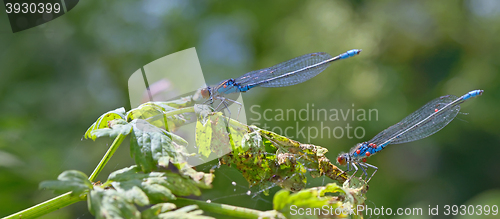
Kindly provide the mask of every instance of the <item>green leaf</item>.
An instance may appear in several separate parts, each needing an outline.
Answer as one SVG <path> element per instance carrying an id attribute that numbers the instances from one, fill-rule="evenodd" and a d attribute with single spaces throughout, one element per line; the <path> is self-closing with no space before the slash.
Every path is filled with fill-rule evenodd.
<path id="1" fill-rule="evenodd" d="M 309 172 L 312 177 L 317 177 L 325 175 L 342 183 L 347 179 L 347 175 L 330 162 L 325 156 L 327 149 L 318 146 L 307 144 L 303 144 L 272 132 L 264 130 L 252 126 L 248 128 L 251 130 L 242 137 L 242 142 L 240 147 L 235 147 L 232 153 L 227 154 L 219 159 L 221 164 L 226 164 L 235 166 L 252 186 L 258 185 L 267 195 L 267 189 L 275 185 L 291 191 L 299 191 L 306 187 L 306 173 Z"/>
<path id="2" fill-rule="evenodd" d="M 167 173 L 164 175 L 168 178 L 166 178 L 166 182 L 162 182 L 162 185 L 172 190 L 173 193 L 178 196 L 184 196 L 193 195 L 197 196 L 201 195 L 201 191 L 198 186 L 198 183 L 194 181 L 191 179 L 185 178 L 181 176 L 178 174 L 171 173 Z"/>
<path id="3" fill-rule="evenodd" d="M 195 210 L 199 207 L 195 205 L 191 205 L 183 207 L 174 211 L 170 211 L 176 206 L 167 202 L 162 204 L 158 204 L 143 212 L 142 218 L 147 219 L 145 218 L 164 219 L 211 219 L 212 217 L 202 215 L 203 211 L 201 210 Z"/>
<path id="4" fill-rule="evenodd" d="M 175 108 L 169 107 L 165 109 L 165 108 L 158 105 L 152 102 L 148 102 L 143 104 L 142 104 L 136 108 L 135 108 L 131 110 L 127 113 L 127 121 L 131 121 L 135 119 L 143 119 L 143 120 L 159 115 L 163 115 L 165 111 L 175 110 Z"/>
<path id="5" fill-rule="evenodd" d="M 193 96 L 184 96 L 186 97 L 181 97 L 181 98 L 169 101 L 161 102 L 154 102 L 157 104 L 164 107 L 164 106 L 168 106 L 176 109 L 189 107 L 195 105 L 193 104 L 197 101 L 193 100 Z"/>
<path id="6" fill-rule="evenodd" d="M 86 139 L 90 138 L 94 141 L 97 137 L 92 133 L 93 131 L 105 128 L 109 128 L 109 126 L 108 122 L 109 122 L 116 119 L 125 119 L 125 109 L 122 107 L 108 112 L 102 115 L 89 127 L 84 136 Z"/>
<path id="7" fill-rule="evenodd" d="M 127 167 L 113 172 L 109 175 L 108 180 L 115 181 L 124 181 L 133 180 L 139 178 L 144 178 L 148 177 L 148 174 L 142 173 L 140 173 L 141 169 L 138 166 L 134 165 L 133 166 Z"/>
<path id="8" fill-rule="evenodd" d="M 292 205 L 294 209 L 304 208 L 302 209 L 328 209 L 328 215 L 307 215 L 307 218 L 321 218 L 317 216 L 334 216 L 345 217 L 350 215 L 348 210 L 354 210 L 354 212 L 357 216 L 356 206 L 360 205 L 364 205 L 366 188 L 363 186 L 358 189 L 343 188 L 334 183 L 330 183 L 325 186 L 306 189 L 292 194 L 286 190 L 281 190 L 274 195 L 273 200 L 273 207 L 275 210 L 280 212 L 288 218 L 304 218 L 304 215 L 293 214 Z M 348 214 L 336 214 L 335 208 L 340 210 L 344 209 L 344 213 L 348 213 Z"/>
<path id="9" fill-rule="evenodd" d="M 211 115 L 209 122 L 212 123 L 210 127 L 213 127 L 212 132 L 212 141 L 210 147 L 211 152 L 214 152 L 216 156 L 221 156 L 226 154 L 232 150 L 230 136 L 228 130 L 229 127 L 227 119 L 220 111 Z"/>
<path id="10" fill-rule="evenodd" d="M 247 126 L 237 126 L 232 123 L 230 123 L 229 128 L 229 137 L 231 144 L 231 149 L 233 150 L 236 148 L 242 147 L 243 151 L 244 150 L 249 148 L 242 145 L 245 134 L 246 134 L 250 131 L 249 130 Z"/>
<path id="11" fill-rule="evenodd" d="M 88 180 L 88 176 L 83 173 L 79 171 L 73 170 L 68 170 L 60 174 L 57 181 L 47 181 L 41 182 L 39 187 L 42 188 L 53 190 L 58 193 L 62 193 L 66 192 L 71 191 L 75 194 L 78 195 L 89 190 L 93 188 L 92 183 Z"/>
<path id="12" fill-rule="evenodd" d="M 92 136 L 96 138 L 103 137 L 103 136 L 116 137 L 121 134 L 125 136 L 129 134 L 131 134 L 130 133 L 132 129 L 132 125 L 128 124 L 125 120 L 121 119 L 116 119 L 108 122 L 109 126 L 109 128 L 105 128 L 94 130 L 91 133 Z"/>
<path id="13" fill-rule="evenodd" d="M 202 119 L 204 121 L 201 123 L 205 123 L 208 116 L 208 115 L 212 113 L 214 111 L 208 105 L 202 104 L 198 104 L 194 105 L 194 110 L 196 115 L 198 115 L 198 119 Z"/>
<path id="14" fill-rule="evenodd" d="M 177 167 L 179 171 L 183 176 L 188 177 L 195 182 L 196 186 L 200 187 L 198 188 L 208 189 L 212 188 L 212 185 L 211 185 L 213 181 L 214 175 L 210 173 L 198 172 L 196 171 L 186 163 L 181 166 L 177 165 Z"/>
<path id="15" fill-rule="evenodd" d="M 211 148 L 210 148 L 212 141 L 212 129 L 210 119 L 208 118 L 204 123 L 200 120 L 197 121 L 196 126 L 196 135 L 195 140 L 198 147 L 198 153 L 208 158 L 211 153 Z"/>
<path id="16" fill-rule="evenodd" d="M 166 116 L 165 113 L 170 111 L 177 110 L 177 108 L 172 107 L 162 102 L 150 102 L 139 105 L 140 106 L 128 112 L 126 117 L 129 122 L 136 119 L 140 119 L 145 120 L 156 127 L 164 129 L 170 131 L 174 130 L 186 122 L 186 120 L 183 115 Z"/>
<path id="17" fill-rule="evenodd" d="M 215 113 L 208 113 L 206 114 L 200 113 L 198 119 L 196 127 L 196 144 L 198 147 L 198 153 L 202 154 L 203 156 L 208 157 L 212 154 L 218 157 L 222 156 L 230 152 L 236 147 L 241 147 L 241 143 L 244 136 L 248 131 L 248 127 L 241 125 L 236 126 L 232 123 L 228 123 L 227 117 L 225 117 L 220 111 Z"/>
<path id="18" fill-rule="evenodd" d="M 98 219 L 111 218 L 118 218 L 137 219 L 141 218 L 141 215 L 134 204 L 130 202 L 127 198 L 123 196 L 124 194 L 112 189 L 104 189 L 97 187 L 91 191 L 88 200 L 89 211 Z"/>
<path id="19" fill-rule="evenodd" d="M 142 214 L 142 218 L 145 219 L 151 219 L 158 218 L 158 215 L 162 213 L 170 211 L 176 209 L 176 205 L 172 203 L 159 203 L 161 204 L 157 204 L 148 209 L 143 211 Z"/>
<path id="20" fill-rule="evenodd" d="M 119 192 L 130 202 L 132 202 L 142 206 L 149 204 L 157 203 L 176 199 L 176 196 L 201 195 L 200 188 L 206 188 L 210 186 L 210 184 L 206 184 L 207 181 L 200 179 L 196 179 L 186 176 L 182 176 L 176 173 L 166 172 L 161 172 L 141 173 L 140 168 L 136 166 L 133 166 L 112 172 L 108 180 L 115 189 Z M 204 176 L 211 179 L 213 174 L 200 173 Z"/>
<path id="21" fill-rule="evenodd" d="M 98 218 L 199 218 L 208 218 L 202 215 L 202 210 L 196 210 L 197 206 L 186 207 L 171 211 L 176 208 L 174 204 L 166 203 L 162 203 L 167 201 L 176 199 L 177 196 L 201 195 L 200 187 L 204 187 L 205 180 L 197 180 L 187 176 L 183 176 L 178 173 L 166 172 L 158 172 L 142 173 L 138 166 L 131 166 L 111 173 L 109 179 L 104 185 L 111 185 L 112 187 L 105 189 L 98 187 L 90 192 L 88 200 L 89 210 Z M 152 204 L 157 204 L 146 210 L 141 215 L 135 205 L 144 206 Z M 213 174 L 206 174 L 211 176 Z"/>
<path id="22" fill-rule="evenodd" d="M 178 136 L 152 125 L 145 121 L 140 119 L 136 119 L 131 122 L 133 129 L 130 148 L 131 154 L 135 159 L 137 165 L 145 172 L 150 172 L 157 169 L 157 165 L 164 167 L 168 167 L 169 162 L 174 164 L 185 163 L 185 156 L 192 156 L 192 154 L 187 153 L 186 147 L 187 143 L 185 140 Z"/>

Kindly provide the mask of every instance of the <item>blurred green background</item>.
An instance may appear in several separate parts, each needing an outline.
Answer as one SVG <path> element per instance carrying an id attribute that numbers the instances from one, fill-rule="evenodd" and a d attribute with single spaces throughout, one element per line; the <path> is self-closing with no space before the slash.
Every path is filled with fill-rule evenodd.
<path id="1" fill-rule="evenodd" d="M 224 79 L 237 77 L 249 71 L 267 67 L 303 54 L 322 51 L 335 55 L 355 48 L 364 50 L 359 56 L 334 63 L 320 75 L 304 83 L 292 87 L 255 89 L 243 95 L 248 117 L 253 119 L 248 107 L 260 105 L 259 113 L 266 109 L 301 109 L 313 104 L 316 109 L 378 109 L 378 121 L 323 121 L 323 125 L 333 127 L 340 126 L 363 127 L 367 134 L 362 138 L 293 138 L 328 148 L 328 156 L 333 162 L 340 151 L 348 151 L 355 144 L 369 139 L 436 97 L 448 94 L 460 96 L 474 89 L 485 89 L 484 95 L 462 104 L 462 114 L 445 128 L 429 138 L 401 145 L 391 145 L 383 152 L 369 159 L 369 163 L 379 167 L 379 171 L 372 180 L 367 194 L 369 207 L 399 208 L 436 206 L 470 204 L 500 204 L 499 124 L 500 86 L 500 0 L 443 1 L 203 1 L 123 0 L 107 1 L 83 0 L 67 14 L 41 26 L 12 34 L 6 14 L 0 16 L 0 216 L 8 215 L 53 197 L 52 192 L 37 190 L 41 181 L 55 179 L 63 170 L 76 169 L 90 174 L 110 144 L 112 139 L 81 140 L 84 132 L 102 113 L 123 106 L 129 109 L 127 82 L 130 75 L 144 65 L 166 55 L 196 46 L 205 78 L 210 85 Z M 217 170 L 213 189 L 206 191 L 201 199 L 264 210 L 272 210 L 272 195 L 253 198 L 245 194 L 249 187 L 239 172 L 226 166 Z M 123 144 L 99 178 L 103 182 L 109 172 L 132 164 L 127 144 Z M 82 202 L 49 214 L 44 218 L 93 218 Z M 250 121 L 274 127 L 302 126 L 319 128 L 321 121 Z M 309 186 L 319 186 L 332 180 L 322 178 L 308 180 Z"/>

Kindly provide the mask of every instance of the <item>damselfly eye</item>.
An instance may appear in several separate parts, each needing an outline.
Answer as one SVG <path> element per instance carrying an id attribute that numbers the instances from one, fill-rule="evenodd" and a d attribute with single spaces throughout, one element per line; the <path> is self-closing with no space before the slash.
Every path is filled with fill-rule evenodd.
<path id="1" fill-rule="evenodd" d="M 337 162 L 341 165 L 345 165 L 346 163 L 346 157 L 342 155 L 341 155 L 337 157 Z"/>
<path id="2" fill-rule="evenodd" d="M 209 88 L 202 88 L 200 92 L 203 98 L 208 99 L 210 97 L 210 93 L 208 89 Z"/>

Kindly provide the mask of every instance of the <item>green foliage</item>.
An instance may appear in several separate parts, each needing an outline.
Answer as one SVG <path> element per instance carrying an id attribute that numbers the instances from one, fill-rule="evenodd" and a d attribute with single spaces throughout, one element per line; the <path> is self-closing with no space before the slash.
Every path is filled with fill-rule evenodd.
<path id="1" fill-rule="evenodd" d="M 141 218 L 141 213 L 137 210 L 136 205 L 143 206 L 165 202 L 176 199 L 176 196 L 201 195 L 200 188 L 211 188 L 210 181 L 198 181 L 188 176 L 182 176 L 176 173 L 168 172 L 156 172 L 144 173 L 140 172 L 140 168 L 136 166 L 132 166 L 111 173 L 108 180 L 103 186 L 112 185 L 103 189 L 99 187 L 90 192 L 89 199 L 89 206 L 92 213 L 98 217 L 104 218 L 118 216 L 126 218 Z M 189 215 L 194 214 L 198 214 L 198 212 L 178 211 L 163 213 L 167 210 L 171 210 L 172 205 L 156 205 L 147 210 L 145 214 L 149 217 L 142 216 L 142 218 L 149 218 L 156 211 L 159 218 L 169 218 L 166 216 L 177 215 L 184 213 Z"/>
<path id="2" fill-rule="evenodd" d="M 176 209 L 176 205 L 172 203 L 159 203 L 161 204 L 157 204 L 146 210 L 142 212 L 142 218 L 157 218 L 159 214 L 170 211 Z"/>
<path id="3" fill-rule="evenodd" d="M 208 158 L 212 153 L 219 157 L 228 153 L 238 147 L 241 147 L 243 137 L 249 130 L 247 126 L 229 119 L 219 112 L 215 113 L 205 114 L 201 110 L 199 116 L 196 126 L 196 143 L 198 146 L 198 153 Z"/>
<path id="4" fill-rule="evenodd" d="M 71 191 L 76 195 L 78 195 L 89 190 L 93 188 L 93 184 L 89 181 L 87 176 L 83 173 L 79 171 L 73 170 L 65 171 L 59 175 L 56 181 L 45 181 L 41 183 L 39 187 L 46 189 L 53 190 L 58 193 L 62 193 L 66 192 Z"/>
<path id="5" fill-rule="evenodd" d="M 199 149 L 199 153 L 207 157 L 213 153 L 218 154 L 220 163 L 234 166 L 242 173 L 251 186 L 259 186 L 267 195 L 267 189 L 275 185 L 293 191 L 299 191 L 306 186 L 306 174 L 309 170 L 311 177 L 318 177 L 324 175 L 341 183 L 347 181 L 347 175 L 330 162 L 325 156 L 328 150 L 322 147 L 298 142 L 272 132 L 255 127 L 242 124 L 234 120 L 229 120 L 220 113 L 207 113 L 200 108 L 199 115 L 196 127 L 196 142 Z"/>
<path id="6" fill-rule="evenodd" d="M 145 202 L 138 202 L 139 205 L 152 204 L 175 199 L 175 196 L 185 196 L 194 195 L 198 196 L 202 194 L 199 188 L 211 188 L 210 181 L 201 181 L 194 179 L 189 176 L 182 176 L 178 174 L 170 172 L 161 172 L 141 173 L 139 168 L 136 165 L 131 167 L 122 169 L 114 172 L 110 175 L 108 180 L 115 189 L 124 193 L 130 193 L 130 197 L 129 200 L 142 200 L 142 197 L 149 197 L 149 201 Z M 140 189 L 145 195 L 137 193 L 136 189 Z"/>
<path id="7" fill-rule="evenodd" d="M 356 58 L 334 63 L 324 72 L 310 81 L 294 87 L 264 89 L 244 94 L 245 104 L 261 105 L 261 109 L 300 109 L 315 103 L 315 109 L 347 109 L 352 102 L 357 110 L 375 108 L 380 112 L 377 120 L 349 122 L 352 127 L 363 126 L 368 138 L 398 121 L 430 99 L 446 94 L 458 94 L 480 87 L 492 94 L 470 104 L 466 111 L 470 115 L 459 115 L 459 121 L 428 140 L 403 148 L 409 157 L 393 156 L 393 147 L 369 160 L 372 164 L 383 167 L 369 184 L 379 195 L 369 197 L 377 206 L 410 207 L 434 200 L 454 204 L 463 203 L 484 191 L 499 189 L 498 176 L 485 166 L 495 167 L 500 151 L 498 130 L 500 118 L 496 112 L 500 106 L 500 48 L 500 19 L 497 1 L 329 1 L 241 1 L 160 1 L 102 1 L 82 1 L 70 12 L 49 23 L 15 34 L 4 34 L 0 43 L 4 55 L 0 62 L 0 150 L 13 156 L 20 162 L 7 165 L 6 157 L 0 158 L 0 187 L 4 188 L 1 193 L 0 210 L 4 215 L 27 206 L 40 199 L 39 194 L 28 192 L 42 179 L 56 179 L 58 168 L 86 170 L 94 153 L 82 155 L 96 146 L 90 141 L 79 142 L 73 137 L 80 135 L 100 114 L 128 101 L 127 81 L 132 69 L 168 54 L 196 46 L 205 77 L 189 78 L 179 73 L 189 87 L 195 79 L 204 79 L 210 83 L 239 76 L 249 70 L 256 70 L 310 52 L 323 51 L 333 55 L 354 48 L 364 49 L 362 55 Z M 314 143 L 328 148 L 333 163 L 334 155 L 358 142 L 345 136 L 341 139 L 317 138 Z M 268 208 L 264 203 L 235 197 L 223 199 L 229 203 L 262 209 Z M 270 126 L 289 127 L 298 122 L 304 126 L 318 126 L 320 121 L 300 121 L 268 122 Z M 83 209 L 76 208 L 58 210 L 53 217 L 76 218 Z M 219 197 L 233 195 L 233 191 L 220 188 Z M 10 32 L 7 16 L 3 16 L 3 31 Z M 112 162 L 123 163 L 126 157 L 113 157 Z M 224 178 L 219 185 L 225 185 L 233 180 Z M 341 122 L 331 122 L 331 127 L 345 125 Z M 173 92 L 178 91 L 179 84 L 173 84 Z M 465 173 L 473 173 L 474 177 L 463 177 Z M 474 185 L 473 189 L 463 189 L 465 185 Z M 294 140 L 305 142 L 303 138 L 295 136 Z"/>
<path id="8" fill-rule="evenodd" d="M 94 140 L 99 137 L 106 135 L 113 137 L 114 137 L 118 136 L 116 132 L 110 132 L 109 127 L 116 124 L 122 125 L 126 125 L 126 121 L 122 121 L 125 117 L 125 109 L 122 107 L 108 112 L 102 115 L 89 127 L 84 136 L 85 138 Z M 127 127 L 125 127 L 125 133 L 127 133 Z M 100 133 L 95 133 L 95 131 L 98 131 L 98 129 Z M 115 121 L 112 124 L 111 121 Z"/>
<path id="9" fill-rule="evenodd" d="M 88 198 L 88 202 L 89 210 L 95 217 L 99 219 L 104 218 L 127 218 L 136 219 L 141 217 L 141 215 L 134 203 L 130 202 L 119 192 L 115 190 L 111 189 L 104 189 L 97 187 L 91 191 Z"/>
<path id="10" fill-rule="evenodd" d="M 144 172 L 149 172 L 155 170 L 159 166 L 167 168 L 170 162 L 179 167 L 180 164 L 186 163 L 184 157 L 193 155 L 187 153 L 186 148 L 187 143 L 185 140 L 178 136 L 148 123 L 144 120 L 136 119 L 129 124 L 132 124 L 133 130 L 130 147 L 131 155 L 135 157 L 136 164 L 139 165 Z"/>
<path id="11" fill-rule="evenodd" d="M 335 183 L 330 183 L 325 186 L 310 188 L 292 194 L 288 191 L 282 190 L 276 193 L 273 199 L 273 206 L 274 210 L 278 211 L 288 218 L 312 218 L 335 217 L 345 217 L 350 215 L 350 211 L 353 210 L 352 215 L 354 217 L 359 214 L 355 211 L 357 205 L 364 205 L 366 188 L 363 186 L 356 189 L 341 187 Z M 308 209 L 312 209 L 316 208 L 321 209 L 329 209 L 327 215 L 304 215 L 292 214 L 291 207 L 292 205 L 296 209 L 301 208 Z M 336 213 L 344 211 L 344 213 L 336 214 L 335 209 L 342 209 Z"/>
<path id="12" fill-rule="evenodd" d="M 111 120 L 107 122 L 108 126 L 104 128 L 95 129 L 89 132 L 88 136 L 94 140 L 97 138 L 108 136 L 111 137 L 116 137 L 121 134 L 125 136 L 129 134 L 131 134 L 130 133 L 132 129 L 132 125 L 128 123 L 124 120 L 120 118 L 112 120 Z"/>
<path id="13" fill-rule="evenodd" d="M 59 176 L 57 181 L 49 181 L 41 183 L 41 187 L 54 190 L 60 192 L 72 191 L 76 194 L 84 193 L 88 194 L 88 201 L 89 211 L 98 218 L 141 218 L 142 213 L 138 210 L 137 206 L 145 206 L 175 200 L 177 196 L 185 196 L 194 195 L 199 196 L 201 192 L 200 188 L 211 188 L 211 174 L 200 173 L 206 179 L 192 178 L 200 174 L 184 175 L 168 171 L 164 172 L 157 172 L 143 173 L 138 166 L 132 166 L 114 172 L 110 174 L 108 181 L 100 185 L 93 186 L 88 180 L 86 175 L 77 171 L 66 171 Z M 193 211 L 192 207 L 177 211 L 168 212 L 166 206 L 173 206 L 171 205 L 156 205 L 146 210 L 146 215 L 156 215 L 157 218 L 162 218 L 177 217 L 186 214 L 186 217 L 200 215 L 201 211 Z M 142 218 L 151 218 L 143 216 Z"/>
<path id="14" fill-rule="evenodd" d="M 172 204 L 168 203 L 163 203 L 154 206 L 147 210 L 142 213 L 142 218 L 162 219 L 209 219 L 213 217 L 206 216 L 202 215 L 203 211 L 201 210 L 195 210 L 199 207 L 194 205 L 185 206 L 174 211 L 170 211 L 176 208 L 176 206 Z"/>
<path id="15" fill-rule="evenodd" d="M 309 144 L 303 144 L 272 132 L 260 129 L 254 126 L 248 127 L 249 132 L 245 134 L 241 140 L 241 147 L 235 147 L 233 151 L 219 159 L 220 163 L 234 166 L 241 171 L 246 180 L 253 186 L 257 185 L 267 194 L 267 188 L 277 185 L 291 191 L 299 191 L 306 187 L 306 173 L 309 172 L 312 177 L 317 177 L 325 175 L 342 183 L 347 179 L 347 175 L 330 162 L 324 155 L 328 150 L 322 147 Z"/>
<path id="16" fill-rule="evenodd" d="M 184 105 L 178 105 L 173 103 L 165 102 L 150 102 L 139 105 L 140 106 L 128 112 L 126 117 L 127 121 L 132 121 L 136 119 L 143 119 L 148 121 L 151 125 L 168 130 L 174 130 L 186 122 L 186 120 L 183 115 L 179 114 L 175 114 L 170 116 L 166 116 L 165 113 L 167 112 L 176 110 L 175 106 L 179 107 Z"/>
<path id="17" fill-rule="evenodd" d="M 349 203 L 354 203 L 352 196 L 334 184 L 321 188 L 305 190 L 307 172 L 314 177 L 325 175 L 342 183 L 347 179 L 346 174 L 331 164 L 325 156 L 327 149 L 314 145 L 304 144 L 256 127 L 243 124 L 223 116 L 220 112 L 212 113 L 207 106 L 199 106 L 183 108 L 173 102 L 172 104 L 148 102 L 126 113 L 122 108 L 105 113 L 87 130 L 85 137 L 93 139 L 106 136 L 120 138 L 131 135 L 130 153 L 135 159 L 136 165 L 118 170 L 110 174 L 108 180 L 102 184 L 92 186 L 86 175 L 77 171 L 67 171 L 60 175 L 57 181 L 43 182 L 40 186 L 58 191 L 70 191 L 74 193 L 87 195 L 89 210 L 98 218 L 205 218 L 195 204 L 171 211 L 177 207 L 171 202 L 182 196 L 201 195 L 201 189 L 211 188 L 213 174 L 195 171 L 186 161 L 186 157 L 194 155 L 187 152 L 187 142 L 182 138 L 168 131 L 168 127 L 178 127 L 186 122 L 192 112 L 197 112 L 196 139 L 200 154 L 207 157 L 215 153 L 219 158 L 220 163 L 235 166 L 243 175 L 251 185 L 266 189 L 276 185 L 290 191 L 302 191 L 293 196 L 283 190 L 275 199 L 275 210 L 282 210 L 289 205 L 298 203 L 302 206 L 314 206 L 322 204 L 340 205 L 344 199 Z M 338 192 L 340 197 L 335 204 L 333 198 L 325 196 L 326 192 Z M 142 213 L 138 207 L 147 208 Z M 172 172 L 173 167 L 176 171 Z"/>
<path id="18" fill-rule="evenodd" d="M 94 139 L 106 136 L 113 137 L 131 135 L 131 144 L 130 148 L 131 154 L 135 159 L 136 165 L 113 172 L 105 183 L 93 187 L 85 174 L 77 171 L 66 171 L 59 176 L 58 181 L 41 182 L 41 187 L 55 190 L 59 192 L 71 191 L 77 194 L 84 193 L 88 195 L 88 204 L 90 212 L 98 218 L 188 218 L 194 217 L 207 218 L 201 215 L 202 211 L 196 210 L 196 206 L 189 206 L 173 211 L 175 205 L 167 203 L 178 196 L 201 195 L 201 188 L 209 189 L 214 175 L 196 171 L 188 165 L 185 158 L 193 155 L 186 152 L 187 141 L 168 131 L 165 127 L 177 126 L 185 122 L 182 112 L 172 106 L 181 106 L 178 102 L 146 103 L 126 113 L 123 108 L 104 113 L 87 131 L 84 137 Z M 146 206 L 159 203 L 145 211 L 143 216 L 136 206 Z M 168 168 L 171 163 L 177 168 L 177 173 L 171 172 Z M 151 118 L 163 118 L 163 120 Z"/>
<path id="19" fill-rule="evenodd" d="M 184 157 L 193 155 L 187 152 L 185 147 L 187 143 L 183 138 L 158 127 L 163 127 L 163 123 L 157 123 L 156 121 L 152 124 L 140 118 L 148 119 L 160 114 L 163 114 L 165 107 L 169 109 L 174 109 L 168 106 L 162 107 L 153 103 L 146 103 L 130 111 L 125 115 L 122 108 L 106 113 L 99 118 L 86 132 L 85 137 L 93 139 L 105 136 L 115 137 L 120 134 L 125 135 L 132 134 L 130 151 L 136 162 L 140 166 L 143 171 L 148 172 L 155 170 L 159 166 L 166 168 L 170 161 L 180 169 L 185 161 Z M 180 116 L 175 115 L 167 118 L 179 121 Z M 126 118 L 132 121 L 128 122 L 123 119 Z"/>
<path id="20" fill-rule="evenodd" d="M 210 147 L 212 143 L 212 123 L 210 119 L 207 119 L 207 120 L 203 122 L 200 120 L 197 121 L 196 126 L 196 144 L 199 146 L 198 153 L 208 158 L 211 153 L 212 152 Z"/>

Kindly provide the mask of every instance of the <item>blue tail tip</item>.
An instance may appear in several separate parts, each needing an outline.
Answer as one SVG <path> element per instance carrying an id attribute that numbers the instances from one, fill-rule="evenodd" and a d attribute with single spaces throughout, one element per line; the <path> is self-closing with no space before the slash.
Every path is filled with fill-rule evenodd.
<path id="1" fill-rule="evenodd" d="M 482 95 L 482 93 L 485 91 L 481 90 L 474 90 L 467 93 L 467 94 L 463 96 L 463 99 L 466 100 L 472 97 L 474 97 Z"/>
<path id="2" fill-rule="evenodd" d="M 476 96 L 483 95 L 481 94 L 485 91 L 483 90 L 475 90 L 470 92 L 474 95 L 472 96 Z"/>
<path id="3" fill-rule="evenodd" d="M 350 56 L 359 54 L 362 50 L 363 49 L 353 49 L 346 52 L 350 55 Z"/>
<path id="4" fill-rule="evenodd" d="M 354 49 L 350 50 L 340 55 L 340 59 L 344 59 L 347 58 L 352 57 L 359 54 L 362 50 L 360 49 Z"/>

